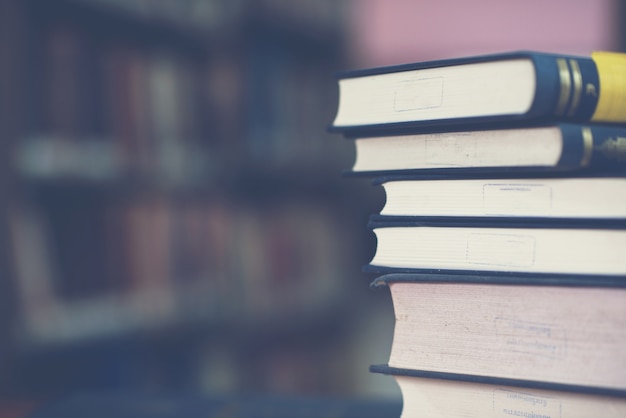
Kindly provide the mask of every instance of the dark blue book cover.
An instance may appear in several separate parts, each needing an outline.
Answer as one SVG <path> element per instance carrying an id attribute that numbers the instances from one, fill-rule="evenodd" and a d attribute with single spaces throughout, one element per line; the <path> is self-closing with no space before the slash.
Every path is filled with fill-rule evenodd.
<path id="1" fill-rule="evenodd" d="M 442 372 L 391 367 L 385 364 L 375 364 L 370 366 L 370 372 L 375 373 L 393 376 L 405 376 L 446 381 L 476 383 L 488 385 L 546 390 L 572 393 L 624 398 L 626 397 L 626 390 L 576 385 L 563 384 L 550 382 L 536 381 L 485 376 L 472 375 Z"/>
<path id="2" fill-rule="evenodd" d="M 548 219 L 469 217 L 395 216 L 372 215 L 368 226 L 376 236 L 376 251 L 369 264 L 363 267 L 364 272 L 380 274 L 396 272 L 445 272 L 493 275 L 574 275 L 582 277 L 605 276 L 626 277 L 626 267 L 621 249 L 626 245 L 626 220 L 580 219 Z"/>
<path id="3" fill-rule="evenodd" d="M 553 123 L 524 126 L 502 126 L 494 125 L 469 127 L 446 126 L 444 130 L 416 130 L 389 132 L 370 131 L 348 140 L 354 140 L 357 152 L 353 167 L 344 171 L 344 175 L 352 176 L 409 175 L 445 175 L 463 177 L 494 175 L 506 176 L 525 175 L 564 175 L 574 173 L 593 175 L 597 173 L 626 173 L 626 125 L 579 123 Z M 553 130 L 558 132 L 560 144 L 557 150 L 552 144 L 554 137 Z M 523 158 L 523 164 L 512 160 L 508 156 L 512 152 Z M 370 149 L 377 150 L 374 158 Z M 421 155 L 416 154 L 419 146 Z"/>
<path id="4" fill-rule="evenodd" d="M 516 274 L 504 275 L 500 274 L 494 275 L 479 274 L 470 272 L 460 273 L 430 272 L 412 272 L 408 273 L 391 273 L 379 275 L 370 283 L 370 288 L 376 290 L 386 288 L 392 283 L 402 282 L 409 283 L 444 283 L 463 284 L 496 285 L 509 286 L 513 285 L 536 286 L 581 287 L 626 288 L 626 279 L 619 277 L 609 277 L 599 276 L 595 277 L 585 276 L 571 276 L 529 275 Z"/>
<path id="5" fill-rule="evenodd" d="M 368 229 L 395 227 L 436 227 L 445 228 L 449 227 L 490 228 L 541 229 L 588 229 L 621 230 L 626 229 L 626 219 L 588 219 L 562 218 L 558 219 L 537 217 L 532 219 L 521 217 L 517 218 L 509 217 L 490 217 L 486 216 L 476 217 L 412 216 L 393 216 L 374 214 L 369 217 Z"/>
<path id="6" fill-rule="evenodd" d="M 612 122 L 623 122 L 624 118 L 614 99 L 619 96 L 617 83 L 610 82 L 616 70 L 613 64 L 625 60 L 622 54 L 599 52 L 586 57 L 535 51 L 514 51 L 503 53 L 457 58 L 343 72 L 337 75 L 340 93 L 337 115 L 328 130 L 349 134 L 360 131 L 394 128 L 451 126 L 462 124 L 560 120 Z M 526 83 L 530 101 L 527 108 L 517 111 L 498 113 L 496 105 L 483 112 L 450 112 L 437 116 L 429 116 L 431 109 L 446 106 L 446 98 L 466 94 L 462 83 L 452 86 L 455 80 L 447 78 L 445 70 L 451 68 L 475 68 L 477 64 L 510 62 L 516 60 L 524 60 L 532 64 L 532 73 L 518 77 Z M 341 86 L 343 81 L 362 80 L 392 80 L 378 89 L 365 89 L 361 87 L 351 90 L 350 95 L 356 93 L 359 97 L 349 101 L 342 96 L 347 94 Z M 480 76 L 475 95 L 496 91 L 493 101 L 497 101 L 502 90 L 515 85 L 516 77 L 512 76 L 501 86 L 491 85 L 490 76 Z M 386 112 L 394 115 L 389 118 L 375 116 L 381 102 L 388 102 Z M 466 85 L 475 81 L 474 74 L 470 74 Z M 429 95 L 435 98 L 426 102 L 422 96 Z M 467 100 L 467 107 L 471 108 L 472 100 Z M 398 74 L 408 77 L 390 78 Z M 353 109 L 355 102 L 360 104 Z"/>

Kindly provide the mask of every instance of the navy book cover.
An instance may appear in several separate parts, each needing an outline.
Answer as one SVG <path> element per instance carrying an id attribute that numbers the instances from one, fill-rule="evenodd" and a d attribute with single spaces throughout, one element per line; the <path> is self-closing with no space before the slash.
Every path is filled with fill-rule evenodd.
<path id="1" fill-rule="evenodd" d="M 327 128 L 331 131 L 349 134 L 370 129 L 375 130 L 392 126 L 400 129 L 409 127 L 446 126 L 461 124 L 517 122 L 526 121 L 543 122 L 551 120 L 567 120 L 586 121 L 591 120 L 598 105 L 601 90 L 599 69 L 594 60 L 590 57 L 534 51 L 514 51 L 505 53 L 456 58 L 358 70 L 346 71 L 336 75 L 337 80 L 365 77 L 411 71 L 517 59 L 530 59 L 534 67 L 536 83 L 533 102 L 527 112 L 519 114 L 489 115 L 470 117 L 456 117 L 440 119 L 410 120 L 398 122 L 348 125 L 338 124 L 336 120 Z M 611 118 L 605 122 L 612 122 Z"/>

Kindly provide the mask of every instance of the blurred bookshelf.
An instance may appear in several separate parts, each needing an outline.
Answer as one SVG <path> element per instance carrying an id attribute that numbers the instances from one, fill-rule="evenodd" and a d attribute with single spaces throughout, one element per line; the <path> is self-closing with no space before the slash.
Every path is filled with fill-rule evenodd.
<path id="1" fill-rule="evenodd" d="M 350 303 L 354 291 L 369 292 L 359 271 L 374 243 L 362 225 L 381 198 L 366 185 L 339 179 L 352 158 L 350 145 L 324 132 L 335 110 L 336 93 L 332 73 L 345 67 L 343 2 L 313 0 L 294 3 L 282 0 L 6 0 L 0 6 L 0 72 L 1 200 L 2 290 L 0 390 L 2 396 L 47 396 L 76 389 L 159 388 L 264 391 L 354 392 L 358 383 L 342 361 L 352 355 L 354 318 L 369 307 Z M 356 366 L 366 372 L 370 360 Z"/>

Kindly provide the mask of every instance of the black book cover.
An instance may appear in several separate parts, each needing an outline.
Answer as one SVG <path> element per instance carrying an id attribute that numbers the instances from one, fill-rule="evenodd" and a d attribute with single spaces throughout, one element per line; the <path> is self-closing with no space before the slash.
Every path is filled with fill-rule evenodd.
<path id="1" fill-rule="evenodd" d="M 593 387 L 576 385 L 571 385 L 547 382 L 503 378 L 440 372 L 420 370 L 412 370 L 408 369 L 391 367 L 385 364 L 370 365 L 370 372 L 375 373 L 396 376 L 397 375 L 424 378 L 485 384 L 501 386 L 519 387 L 533 389 L 559 391 L 583 394 L 606 396 L 623 398 L 626 397 L 626 391 L 618 389 Z"/>

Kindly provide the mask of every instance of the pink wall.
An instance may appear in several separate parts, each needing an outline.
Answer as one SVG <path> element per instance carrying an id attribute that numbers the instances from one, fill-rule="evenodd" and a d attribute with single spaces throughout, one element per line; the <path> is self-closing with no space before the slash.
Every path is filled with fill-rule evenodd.
<path id="1" fill-rule="evenodd" d="M 521 49 L 585 54 L 598 49 L 616 49 L 618 44 L 616 9 L 618 0 L 349 0 L 352 13 L 351 37 L 354 66 L 374 66 Z"/>

